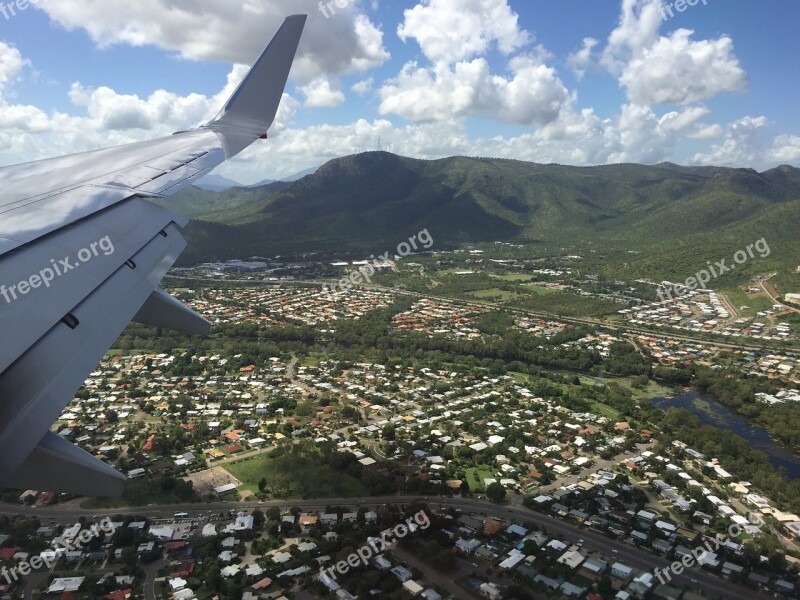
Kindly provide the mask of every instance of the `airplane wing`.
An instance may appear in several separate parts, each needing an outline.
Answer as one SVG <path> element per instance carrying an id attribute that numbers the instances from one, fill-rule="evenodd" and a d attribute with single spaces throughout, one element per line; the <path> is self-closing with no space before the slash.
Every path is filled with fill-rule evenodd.
<path id="1" fill-rule="evenodd" d="M 188 222 L 146 199 L 166 197 L 189 185 L 266 134 L 275 117 L 307 17 L 297 14 L 287 19 L 216 118 L 202 127 L 160 139 L 0 169 L 0 487 L 46 490 L 98 496 L 114 496 L 123 493 L 125 476 L 49 430 L 68 402 L 131 320 L 191 333 L 207 333 L 211 324 L 160 289 L 158 284 L 187 244 L 179 232 Z"/>

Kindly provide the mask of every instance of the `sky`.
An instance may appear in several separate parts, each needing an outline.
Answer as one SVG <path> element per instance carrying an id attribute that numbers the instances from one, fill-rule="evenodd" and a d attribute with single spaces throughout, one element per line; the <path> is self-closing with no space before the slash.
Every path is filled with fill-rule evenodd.
<path id="1" fill-rule="evenodd" d="M 159 137 L 202 124 L 213 118 L 288 14 L 307 13 L 309 18 L 283 101 L 268 141 L 258 143 L 216 171 L 244 184 L 286 177 L 346 154 L 379 149 L 426 160 L 456 155 L 511 158 L 542 163 L 593 165 L 625 162 L 746 167 L 762 171 L 785 163 L 800 167 L 800 35 L 800 2 L 793 0 L 599 0 L 104 0 L 0 0 L 0 164 L 12 164 Z"/>

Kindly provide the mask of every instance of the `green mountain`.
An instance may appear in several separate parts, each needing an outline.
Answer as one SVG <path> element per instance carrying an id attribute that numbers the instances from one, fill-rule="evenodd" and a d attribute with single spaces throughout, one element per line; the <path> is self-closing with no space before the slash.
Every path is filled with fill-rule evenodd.
<path id="1" fill-rule="evenodd" d="M 153 202 L 189 219 L 203 219 L 218 220 L 223 218 L 227 211 L 245 211 L 247 206 L 260 202 L 290 185 L 286 182 L 274 182 L 257 188 L 241 187 L 234 187 L 219 191 L 192 186 L 170 197 L 162 199 L 154 199 Z"/>
<path id="2" fill-rule="evenodd" d="M 456 157 L 430 161 L 411 159 L 384 152 L 372 152 L 331 160 L 314 173 L 281 188 L 230 189 L 219 197 L 210 192 L 189 191 L 204 198 L 187 232 L 190 244 L 182 259 L 185 264 L 214 257 L 226 258 L 312 250 L 348 250 L 383 252 L 426 227 L 440 248 L 466 242 L 515 241 L 543 244 L 554 249 L 583 246 L 603 251 L 609 248 L 625 249 L 643 254 L 636 264 L 647 264 L 649 258 L 661 264 L 661 272 L 670 272 L 669 260 L 679 275 L 687 258 L 701 252 L 710 258 L 721 258 L 764 236 L 773 250 L 771 258 L 783 266 L 800 264 L 797 241 L 800 230 L 800 169 L 783 166 L 761 173 L 752 170 L 715 167 L 687 167 L 666 163 L 650 166 L 627 164 L 592 167 L 544 165 L 511 160 Z M 196 198 L 177 196 L 180 206 L 192 206 Z"/>

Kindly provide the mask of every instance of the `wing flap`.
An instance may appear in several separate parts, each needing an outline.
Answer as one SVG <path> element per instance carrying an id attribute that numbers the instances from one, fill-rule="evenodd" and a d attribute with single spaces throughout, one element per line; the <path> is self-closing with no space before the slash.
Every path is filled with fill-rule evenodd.
<path id="1" fill-rule="evenodd" d="M 134 322 L 147 325 L 151 325 L 185 333 L 199 335 L 205 335 L 209 333 L 211 327 L 211 323 L 181 302 L 161 289 L 156 289 L 151 295 L 134 318 Z"/>
<path id="2" fill-rule="evenodd" d="M 11 486 L 20 489 L 42 489 L 42 482 L 47 482 L 49 488 L 56 489 L 64 493 L 83 494 L 87 489 L 92 490 L 93 495 L 109 497 L 120 496 L 124 490 L 126 479 L 121 473 L 110 466 L 98 460 L 77 446 L 49 431 L 29 456 L 10 483 Z"/>

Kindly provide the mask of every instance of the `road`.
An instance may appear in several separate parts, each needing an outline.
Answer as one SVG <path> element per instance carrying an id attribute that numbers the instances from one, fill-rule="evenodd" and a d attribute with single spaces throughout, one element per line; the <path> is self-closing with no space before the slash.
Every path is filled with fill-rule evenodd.
<path id="1" fill-rule="evenodd" d="M 761 288 L 772 300 L 774 304 L 780 304 L 786 307 L 786 309 L 792 312 L 800 313 L 800 310 L 799 310 L 787 305 L 772 294 L 766 286 L 764 279 L 758 283 Z"/>
<path id="2" fill-rule="evenodd" d="M 569 522 L 560 521 L 549 516 L 521 507 L 493 504 L 489 502 L 466 498 L 434 498 L 429 500 L 416 496 L 383 496 L 361 501 L 360 506 L 375 508 L 388 504 L 408 504 L 419 500 L 445 508 L 455 508 L 501 519 L 533 523 L 548 534 L 557 536 L 566 542 L 574 542 L 584 538 L 584 548 L 605 554 L 611 561 L 619 561 L 640 570 L 653 572 L 656 568 L 665 569 L 668 564 L 664 558 Z M 160 506 L 134 507 L 102 511 L 102 516 L 129 514 L 157 519 L 172 519 L 175 512 L 186 512 L 192 517 L 200 517 L 212 512 L 248 509 L 264 509 L 271 506 L 282 507 L 296 507 L 309 511 L 320 511 L 331 505 L 353 506 L 354 498 L 326 498 L 328 499 L 252 502 L 214 502 L 200 505 L 192 504 Z M 732 583 L 708 572 L 694 569 L 672 578 L 672 583 L 703 591 L 706 597 L 736 600 L 751 600 L 770 596 Z M 74 523 L 81 517 L 92 519 L 100 511 L 68 507 L 63 510 L 59 507 L 35 508 L 5 504 L 0 504 L 0 515 L 27 515 L 66 524 Z"/>
<path id="3" fill-rule="evenodd" d="M 146 574 L 146 580 L 144 586 L 144 590 L 145 600 L 156 600 L 156 595 L 155 591 L 156 581 L 158 577 L 158 571 L 170 564 L 168 560 L 160 560 L 143 567 Z"/>

